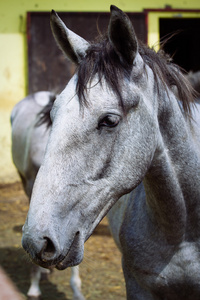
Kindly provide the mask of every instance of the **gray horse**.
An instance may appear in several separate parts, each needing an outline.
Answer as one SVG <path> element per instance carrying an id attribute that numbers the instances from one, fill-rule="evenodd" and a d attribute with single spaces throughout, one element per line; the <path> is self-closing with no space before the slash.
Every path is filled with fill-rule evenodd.
<path id="1" fill-rule="evenodd" d="M 77 64 L 77 72 L 55 102 L 51 114 L 53 124 L 44 159 L 35 181 L 29 210 L 23 231 L 22 245 L 34 261 L 44 267 L 55 267 L 61 270 L 78 264 L 83 260 L 84 244 L 100 221 L 116 202 L 110 214 L 111 225 L 115 238 L 121 249 L 123 266 L 127 292 L 127 299 L 153 300 L 200 300 L 200 294 L 200 130 L 200 109 L 198 104 L 194 105 L 191 87 L 180 71 L 162 51 L 156 53 L 139 42 L 130 21 L 125 13 L 111 5 L 111 15 L 107 35 L 95 43 L 90 44 L 67 28 L 54 11 L 51 15 L 51 25 L 55 39 L 68 58 Z M 128 194 L 118 201 L 121 196 Z"/>
<path id="2" fill-rule="evenodd" d="M 13 161 L 22 180 L 23 186 L 26 193 L 29 198 L 30 199 L 35 178 L 43 159 L 51 127 L 50 116 L 50 111 L 55 99 L 55 95 L 47 91 L 43 91 L 28 96 L 15 105 L 12 111 L 11 117 L 12 131 L 12 153 Z M 41 293 L 39 286 L 39 282 L 42 274 L 47 272 L 47 270 L 38 266 L 32 267 L 31 278 L 31 284 L 27 294 L 30 299 L 36 299 L 40 297 Z M 72 268 L 71 279 L 71 285 L 74 295 L 73 294 L 74 300 L 85 300 L 81 292 L 81 280 L 80 280 L 78 267 L 74 268 Z"/>

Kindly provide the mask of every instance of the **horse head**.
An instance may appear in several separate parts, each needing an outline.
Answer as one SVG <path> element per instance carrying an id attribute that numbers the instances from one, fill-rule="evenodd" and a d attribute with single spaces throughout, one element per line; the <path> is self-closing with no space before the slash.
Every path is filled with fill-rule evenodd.
<path id="1" fill-rule="evenodd" d="M 127 15 L 115 7 L 111 5 L 111 15 L 107 35 L 92 45 L 67 28 L 57 14 L 53 11 L 51 15 L 51 27 L 55 38 L 59 46 L 68 58 L 77 64 L 77 71 L 61 94 L 57 98 L 51 112 L 52 128 L 43 163 L 38 173 L 34 187 L 28 215 L 24 226 L 23 241 L 23 246 L 30 254 L 35 262 L 45 267 L 54 266 L 61 269 L 80 263 L 83 259 L 84 243 L 89 237 L 97 225 L 117 200 L 123 195 L 134 189 L 143 179 L 153 160 L 155 153 L 164 153 L 163 143 L 159 129 L 159 120 L 162 116 L 161 112 L 166 109 L 166 102 L 158 101 L 158 97 L 166 98 L 167 93 L 165 88 L 169 82 L 173 84 L 173 78 L 165 82 L 166 66 L 162 67 L 162 60 L 151 63 L 148 53 L 139 43 L 132 25 Z M 153 67 L 159 71 L 163 67 L 163 72 L 158 73 L 160 77 L 156 82 Z M 164 88 L 158 91 L 158 80 L 163 81 Z"/>

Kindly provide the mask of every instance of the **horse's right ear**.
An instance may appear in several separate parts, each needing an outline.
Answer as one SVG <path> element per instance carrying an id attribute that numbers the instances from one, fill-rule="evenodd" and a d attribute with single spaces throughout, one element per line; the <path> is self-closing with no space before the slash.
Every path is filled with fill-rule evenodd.
<path id="1" fill-rule="evenodd" d="M 69 59 L 73 62 L 77 64 L 79 64 L 83 57 L 84 57 L 89 46 L 89 43 L 85 40 L 67 28 L 63 21 L 62 21 L 54 10 L 52 10 L 50 18 L 50 23 L 53 35 L 59 47 Z"/>
<path id="2" fill-rule="evenodd" d="M 110 41 L 114 49 L 121 59 L 130 65 L 132 65 L 135 59 L 138 52 L 138 43 L 136 35 L 134 29 L 130 20 L 126 14 L 114 5 L 111 5 L 111 16 L 109 24 L 108 32 Z"/>

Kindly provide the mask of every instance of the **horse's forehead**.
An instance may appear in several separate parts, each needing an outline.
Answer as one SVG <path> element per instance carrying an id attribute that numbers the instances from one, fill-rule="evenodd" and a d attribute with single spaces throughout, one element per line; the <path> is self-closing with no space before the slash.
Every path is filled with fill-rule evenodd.
<path id="1" fill-rule="evenodd" d="M 60 99 L 64 101 L 66 102 L 64 103 L 67 103 L 71 101 L 76 95 L 77 75 L 76 77 L 76 73 L 70 80 L 67 85 L 63 91 L 60 95 Z"/>
<path id="2" fill-rule="evenodd" d="M 104 79 L 98 80 L 94 79 L 96 80 L 92 80 L 87 90 L 88 100 L 97 105 L 98 104 L 106 105 L 111 104 L 109 105 L 116 104 L 118 101 L 116 95 L 116 94 L 112 89 L 106 82 Z"/>
<path id="3" fill-rule="evenodd" d="M 85 99 L 91 107 L 96 108 L 106 107 L 108 106 L 109 107 L 117 104 L 118 102 L 116 95 L 109 85 L 107 83 L 104 78 L 99 79 L 99 78 L 96 74 L 87 84 L 84 91 L 84 95 Z M 70 79 L 70 81 L 60 96 L 62 102 L 63 100 L 67 106 L 73 106 L 75 102 L 80 104 L 82 101 L 82 99 L 84 103 L 83 97 L 79 99 L 76 88 L 77 88 L 77 82 L 78 78 L 76 74 L 71 81 Z M 73 104 L 71 102 L 72 100 Z"/>
<path id="4" fill-rule="evenodd" d="M 112 89 L 104 77 L 100 78 L 97 74 L 87 83 L 87 94 L 93 96 L 95 95 L 101 97 L 102 94 L 105 96 L 112 97 L 115 95 Z M 101 93 L 101 94 L 97 94 L 97 93 Z"/>
<path id="5" fill-rule="evenodd" d="M 52 110 L 51 113 L 54 116 L 59 111 L 63 111 L 64 113 L 65 108 L 68 107 L 68 110 L 73 107 L 75 108 L 78 104 L 76 92 L 76 84 L 77 78 L 74 76 L 73 76 L 64 89 L 57 97 Z"/>

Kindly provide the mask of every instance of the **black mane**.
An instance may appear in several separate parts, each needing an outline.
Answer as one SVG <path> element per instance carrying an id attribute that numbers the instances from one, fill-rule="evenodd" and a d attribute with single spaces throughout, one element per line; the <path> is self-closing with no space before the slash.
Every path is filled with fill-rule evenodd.
<path id="1" fill-rule="evenodd" d="M 120 60 L 118 56 L 111 45 L 107 36 L 100 41 L 96 43 L 91 44 L 84 59 L 83 59 L 81 63 L 78 67 L 77 74 L 78 72 L 78 78 L 76 90 L 81 103 L 88 104 L 85 96 L 87 89 L 87 85 L 94 77 L 97 74 L 101 84 L 101 78 L 105 78 L 105 80 L 117 95 L 119 98 L 120 104 L 123 108 L 123 102 L 121 94 L 121 87 L 120 82 L 124 76 L 129 77 L 130 72 L 130 67 L 123 65 Z"/>
<path id="2" fill-rule="evenodd" d="M 52 93 L 50 95 L 50 100 L 48 104 L 42 109 L 40 113 L 38 113 L 38 116 L 39 118 L 36 124 L 36 126 L 39 126 L 43 124 L 46 124 L 47 128 L 51 126 L 52 124 L 52 122 L 50 116 L 50 112 L 53 106 L 54 102 L 56 98 L 56 95 Z"/>
<path id="3" fill-rule="evenodd" d="M 121 94 L 121 83 L 124 77 L 130 78 L 131 71 L 130 66 L 123 64 L 111 45 L 109 41 L 108 36 L 104 36 L 101 40 L 96 43 L 91 44 L 86 54 L 77 70 L 78 79 L 76 89 L 81 104 L 87 105 L 86 95 L 87 91 L 87 85 L 94 77 L 97 73 L 101 84 L 101 79 L 104 78 L 108 84 L 118 97 L 120 105 L 123 109 L 123 100 Z M 147 65 L 152 69 L 157 87 L 159 93 L 160 88 L 159 83 L 161 80 L 162 86 L 167 91 L 176 85 L 179 99 L 182 103 L 183 108 L 186 115 L 190 115 L 190 104 L 194 101 L 193 90 L 189 82 L 182 73 L 179 67 L 173 63 L 169 56 L 165 54 L 163 50 L 156 52 L 139 41 L 139 52 L 145 63 Z"/>

